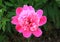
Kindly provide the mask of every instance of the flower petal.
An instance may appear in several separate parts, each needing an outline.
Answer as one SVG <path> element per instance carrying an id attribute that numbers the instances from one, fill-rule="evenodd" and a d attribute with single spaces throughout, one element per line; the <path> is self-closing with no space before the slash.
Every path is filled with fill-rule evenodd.
<path id="1" fill-rule="evenodd" d="M 16 15 L 19 15 L 21 13 L 22 9 L 23 8 L 19 7 L 16 9 Z"/>
<path id="2" fill-rule="evenodd" d="M 40 10 L 36 10 L 38 11 L 36 12 L 40 18 L 43 14 L 43 10 L 42 9 L 38 9 Z"/>
<path id="3" fill-rule="evenodd" d="M 23 8 L 24 10 L 28 10 L 30 8 L 26 5 L 24 5 Z"/>
<path id="4" fill-rule="evenodd" d="M 31 31 L 24 30 L 26 31 L 23 32 L 23 36 L 26 38 L 29 38 L 31 35 L 32 34 Z"/>
<path id="5" fill-rule="evenodd" d="M 35 11 L 33 7 L 31 6 L 29 6 L 29 9 Z"/>
<path id="6" fill-rule="evenodd" d="M 37 37 L 41 36 L 42 34 L 42 32 L 40 28 L 37 29 L 37 30 L 33 32 L 33 35 Z"/>
<path id="7" fill-rule="evenodd" d="M 18 24 L 18 19 L 17 18 L 19 17 L 15 16 L 11 18 L 13 19 L 12 20 L 11 23 L 14 24 Z"/>
<path id="8" fill-rule="evenodd" d="M 31 6 L 24 5 L 23 8 L 24 10 L 28 10 L 35 11 L 33 7 Z"/>
<path id="9" fill-rule="evenodd" d="M 24 31 L 23 30 L 20 25 L 16 25 L 15 29 L 20 33 Z"/>
<path id="10" fill-rule="evenodd" d="M 44 25 L 47 21 L 47 20 L 46 16 L 42 16 L 40 19 L 40 26 Z"/>

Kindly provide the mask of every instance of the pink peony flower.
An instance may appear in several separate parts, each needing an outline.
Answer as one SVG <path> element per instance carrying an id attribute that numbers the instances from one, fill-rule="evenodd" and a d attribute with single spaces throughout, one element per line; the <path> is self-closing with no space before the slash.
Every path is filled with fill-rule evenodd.
<path id="1" fill-rule="evenodd" d="M 22 33 L 25 38 L 29 38 L 32 34 L 36 37 L 38 37 L 42 35 L 42 32 L 40 28 L 38 27 L 44 25 L 47 21 L 47 20 L 46 16 L 43 16 L 43 10 L 41 9 L 37 10 L 37 12 L 35 12 L 34 8 L 31 6 L 24 5 L 23 7 L 18 7 L 16 10 L 16 16 L 13 16 L 12 19 L 11 23 L 16 25 L 15 29 L 20 33 Z"/>

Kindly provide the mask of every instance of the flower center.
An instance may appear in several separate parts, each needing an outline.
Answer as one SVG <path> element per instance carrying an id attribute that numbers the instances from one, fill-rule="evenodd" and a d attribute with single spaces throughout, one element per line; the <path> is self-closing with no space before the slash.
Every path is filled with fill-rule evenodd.
<path id="1" fill-rule="evenodd" d="M 28 30 L 33 31 L 37 30 L 37 26 L 32 20 L 31 18 L 29 21 L 29 19 L 25 21 L 25 26 L 28 26 L 24 28 L 24 30 Z"/>
<path id="2" fill-rule="evenodd" d="M 33 15 L 33 16 L 31 16 L 29 15 L 29 16 L 23 16 L 23 17 L 20 17 L 18 19 L 19 20 L 19 23 L 22 27 L 24 30 L 27 30 L 27 31 L 30 30 L 30 31 L 34 31 L 37 30 L 38 26 L 37 22 L 36 22 L 38 18 L 36 18 L 36 16 Z M 34 19 L 33 19 L 34 18 Z M 35 18 L 36 18 L 36 19 Z"/>

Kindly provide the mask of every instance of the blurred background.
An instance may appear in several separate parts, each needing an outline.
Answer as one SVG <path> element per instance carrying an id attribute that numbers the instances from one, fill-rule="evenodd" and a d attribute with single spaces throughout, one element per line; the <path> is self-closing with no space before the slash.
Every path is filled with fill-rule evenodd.
<path id="1" fill-rule="evenodd" d="M 0 42 L 60 42 L 60 0 L 0 0 Z M 15 11 L 17 7 L 22 7 L 24 4 L 25 6 L 25 4 L 33 6 L 35 9 L 35 10 L 42 9 L 44 10 L 44 15 L 47 16 L 48 20 L 46 24 L 43 26 L 41 28 L 43 32 L 42 36 L 38 38 L 37 38 L 32 35 L 30 39 L 27 39 L 22 36 L 22 34 L 20 34 L 15 30 L 15 26 L 12 24 L 11 23 L 11 17 L 15 15 L 16 14 Z"/>

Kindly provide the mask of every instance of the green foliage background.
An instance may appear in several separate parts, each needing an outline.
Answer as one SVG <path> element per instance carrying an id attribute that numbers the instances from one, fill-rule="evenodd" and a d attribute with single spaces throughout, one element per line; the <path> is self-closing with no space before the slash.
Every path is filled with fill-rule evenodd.
<path id="1" fill-rule="evenodd" d="M 11 24 L 11 17 L 15 15 L 16 14 L 15 11 L 17 7 L 21 7 L 26 4 L 29 5 L 33 6 L 35 9 L 35 10 L 42 9 L 44 10 L 44 15 L 46 15 L 48 19 L 47 23 L 42 27 L 41 28 L 43 32 L 42 38 L 44 34 L 45 37 L 45 35 L 49 35 L 52 31 L 53 34 L 52 30 L 56 29 L 60 29 L 60 0 L 0 0 L 0 42 L 26 42 L 29 40 L 26 39 L 20 34 L 16 31 L 14 25 Z M 32 36 L 31 39 L 34 40 L 32 38 L 35 38 Z M 54 33 L 54 35 L 55 35 L 55 34 Z M 40 36 L 40 38 L 41 38 L 41 37 Z M 24 40 L 25 40 L 26 41 L 24 41 Z M 33 41 L 32 40 L 32 42 L 33 42 Z"/>

